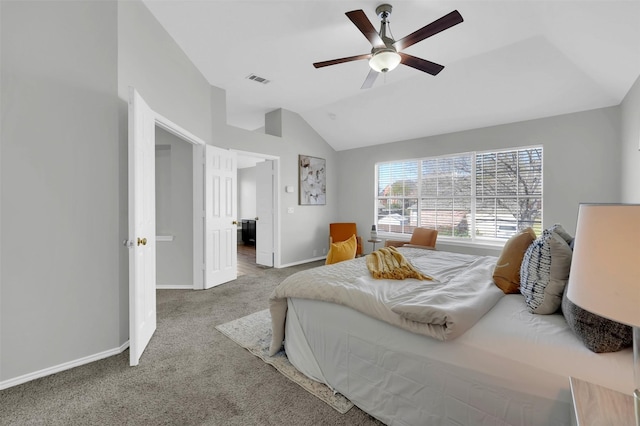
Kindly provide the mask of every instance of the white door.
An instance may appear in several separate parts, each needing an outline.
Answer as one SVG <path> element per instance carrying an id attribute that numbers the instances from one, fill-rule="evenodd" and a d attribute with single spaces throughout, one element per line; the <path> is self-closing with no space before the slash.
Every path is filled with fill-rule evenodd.
<path id="1" fill-rule="evenodd" d="M 207 145 L 205 159 L 205 289 L 233 280 L 237 279 L 237 154 L 231 151 Z"/>
<path id="2" fill-rule="evenodd" d="M 130 321 L 130 366 L 138 365 L 141 356 L 156 329 L 156 261 L 155 220 L 155 115 L 136 90 L 130 87 L 128 114 L 128 143 L 129 245 L 129 299 Z"/>
<path id="3" fill-rule="evenodd" d="M 274 255 L 274 228 L 273 224 L 274 214 L 274 182 L 275 178 L 274 161 L 269 160 L 256 164 L 256 263 L 264 266 L 273 267 L 274 263 L 273 259 Z"/>

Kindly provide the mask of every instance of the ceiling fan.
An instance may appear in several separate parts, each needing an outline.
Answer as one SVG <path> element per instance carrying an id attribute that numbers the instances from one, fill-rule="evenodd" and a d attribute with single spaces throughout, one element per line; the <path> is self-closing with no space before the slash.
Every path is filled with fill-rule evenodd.
<path id="1" fill-rule="evenodd" d="M 392 6 L 388 4 L 381 4 L 376 9 L 376 13 L 381 20 L 380 32 L 377 32 L 362 9 L 346 12 L 347 16 L 371 43 L 373 47 L 371 53 L 314 63 L 314 67 L 318 68 L 363 59 L 369 59 L 370 70 L 361 88 L 366 89 L 372 87 L 379 73 L 385 73 L 394 69 L 401 63 L 432 75 L 437 75 L 445 66 L 400 52 L 404 49 L 464 21 L 457 9 L 397 41 L 387 35 L 388 21 L 392 11 Z"/>

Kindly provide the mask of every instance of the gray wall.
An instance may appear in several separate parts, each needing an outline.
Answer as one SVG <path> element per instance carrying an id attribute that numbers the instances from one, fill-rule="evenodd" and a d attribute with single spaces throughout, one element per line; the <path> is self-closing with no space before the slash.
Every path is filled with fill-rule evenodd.
<path id="1" fill-rule="evenodd" d="M 117 68 L 117 10 L 114 2 L 23 2 L 1 1 L 1 135 L 1 251 L 2 267 L 0 279 L 1 304 L 0 381 L 6 380 L 116 348 L 123 343 L 118 332 L 119 322 L 118 254 L 121 248 L 119 238 Z"/>
<path id="2" fill-rule="evenodd" d="M 219 102 L 212 102 L 210 93 L 215 92 L 218 97 L 221 93 L 219 89 L 214 90 L 175 42 L 151 14 L 141 1 L 137 0 L 118 1 L 118 94 L 125 103 L 128 99 L 128 86 L 134 87 L 151 107 L 155 111 L 204 140 L 210 143 L 212 128 L 212 108 L 217 105 L 216 113 L 222 115 Z"/>
<path id="3" fill-rule="evenodd" d="M 199 72 L 140 1 L 123 1 L 118 3 L 118 92 L 121 99 L 120 127 L 121 161 L 126 164 L 126 103 L 128 86 L 134 86 L 154 110 L 212 145 L 280 157 L 280 187 L 275 189 L 280 192 L 281 226 L 281 265 L 304 262 L 314 257 L 314 251 L 320 256 L 326 250 L 328 235 L 328 223 L 336 218 L 337 199 L 335 151 L 297 114 L 284 110 L 276 110 L 266 116 L 267 128 L 280 130 L 283 137 L 247 131 L 226 125 L 224 107 L 226 100 L 224 91 L 210 86 Z M 297 193 L 284 193 L 284 184 L 297 186 L 298 172 L 297 165 L 299 153 L 327 159 L 327 167 L 330 174 L 327 183 L 328 198 L 326 206 L 297 206 Z M 128 283 L 122 272 L 122 307 L 127 306 L 128 292 L 125 296 Z M 126 209 L 121 212 L 121 238 L 126 239 L 126 233 Z M 126 203 L 126 178 L 121 183 L 121 203 Z M 123 254 L 121 271 L 127 271 L 127 259 Z M 295 207 L 293 214 L 286 214 L 288 205 Z M 128 336 L 128 330 L 123 327 L 121 331 L 124 336 Z M 129 314 L 123 310 L 122 319 Z"/>
<path id="4" fill-rule="evenodd" d="M 350 219 L 357 222 L 359 230 L 365 230 L 374 221 L 374 199 L 376 190 L 374 180 L 374 163 L 383 161 L 425 157 L 480 150 L 488 150 L 523 146 L 542 145 L 544 149 L 543 225 L 546 227 L 561 222 L 570 233 L 575 232 L 578 203 L 583 202 L 617 202 L 621 197 L 619 172 L 621 160 L 620 125 L 620 107 L 613 107 L 573 114 L 467 131 L 339 152 L 340 181 L 350 183 L 340 187 L 339 206 L 339 215 L 342 220 Z M 449 245 L 439 240 L 438 248 L 454 251 L 493 254 L 499 253 L 500 249 L 479 250 L 457 245 Z"/>
<path id="5" fill-rule="evenodd" d="M 621 178 L 622 186 L 622 202 L 629 203 L 640 203 L 640 76 L 626 96 L 621 106 L 622 124 L 622 174 Z"/>
<path id="6" fill-rule="evenodd" d="M 193 150 L 192 145 L 161 129 L 156 126 L 156 235 L 173 236 L 173 241 L 158 241 L 156 248 L 156 282 L 158 286 L 182 286 L 193 289 Z"/>
<path id="7" fill-rule="evenodd" d="M 338 170 L 337 153 L 296 113 L 285 110 L 277 110 L 266 115 L 267 124 L 272 120 L 278 120 L 279 125 L 270 124 L 265 127 L 269 129 L 277 128 L 282 133 L 281 137 L 252 132 L 247 132 L 230 126 L 226 128 L 226 132 L 218 138 L 213 138 L 220 141 L 214 144 L 243 151 L 272 155 L 280 157 L 280 184 L 277 189 L 280 199 L 281 261 L 282 265 L 301 263 L 313 258 L 319 258 L 326 252 L 328 243 L 328 224 L 337 219 L 338 199 Z M 325 206 L 298 206 L 298 154 L 309 155 L 326 159 L 327 170 L 327 201 Z M 294 185 L 295 193 L 285 193 L 286 185 Z M 287 207 L 293 207 L 295 213 L 287 214 Z"/>

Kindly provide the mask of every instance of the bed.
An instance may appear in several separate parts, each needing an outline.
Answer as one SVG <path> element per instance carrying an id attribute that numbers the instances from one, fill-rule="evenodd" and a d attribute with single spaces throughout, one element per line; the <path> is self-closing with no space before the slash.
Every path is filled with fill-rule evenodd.
<path id="1" fill-rule="evenodd" d="M 275 289 L 270 299 L 273 325 L 272 351 L 277 351 L 283 343 L 290 362 L 303 373 L 344 395 L 366 412 L 388 425 L 569 425 L 573 422 L 569 377 L 573 376 L 626 393 L 633 389 L 631 349 L 599 355 L 588 350 L 572 332 L 561 314 L 537 315 L 530 313 L 522 295 L 504 293 L 493 284 L 491 273 L 498 258 L 485 256 L 474 256 L 412 248 L 399 248 L 400 252 L 417 268 L 435 279 L 433 283 L 410 280 L 371 280 L 363 257 L 294 274 Z M 462 302 L 474 305 L 471 316 L 453 312 L 452 317 L 429 314 L 440 327 L 417 325 L 410 319 L 416 311 L 416 294 L 420 285 L 437 285 L 441 282 L 467 287 L 470 293 L 479 293 L 479 300 Z M 434 299 L 439 303 L 443 300 L 441 294 Z M 408 300 L 410 306 L 397 307 Z"/>

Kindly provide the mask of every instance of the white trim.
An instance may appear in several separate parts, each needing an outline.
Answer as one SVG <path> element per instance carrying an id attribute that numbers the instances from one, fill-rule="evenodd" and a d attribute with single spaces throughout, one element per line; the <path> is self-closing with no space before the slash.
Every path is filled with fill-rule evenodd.
<path id="1" fill-rule="evenodd" d="M 253 152 L 246 151 L 229 148 L 229 151 L 234 152 L 235 152 L 239 155 L 241 155 L 259 158 L 263 158 L 269 160 L 278 160 L 280 157 L 268 154 Z"/>
<path id="2" fill-rule="evenodd" d="M 194 145 L 206 145 L 205 141 L 191 133 L 185 129 L 158 113 L 154 111 L 155 116 L 155 122 L 157 126 L 181 139 L 190 143 Z"/>
<path id="3" fill-rule="evenodd" d="M 205 262 L 204 247 L 204 237 L 205 229 L 204 222 L 205 218 L 204 211 L 204 178 L 205 156 L 205 146 L 193 146 L 193 244 L 193 255 L 194 259 L 193 266 L 193 290 L 199 290 L 204 289 Z"/>
<path id="4" fill-rule="evenodd" d="M 15 378 L 0 382 L 0 390 L 6 389 L 15 386 L 37 379 L 77 367 L 119 354 L 121 353 L 129 347 L 129 340 L 119 347 L 71 361 L 31 373 L 20 376 Z"/>
<path id="5" fill-rule="evenodd" d="M 193 290 L 193 284 L 186 284 L 182 285 L 176 284 L 168 284 L 164 285 L 160 284 L 156 284 L 156 288 L 157 290 L 161 290 L 180 289 Z"/>
<path id="6" fill-rule="evenodd" d="M 326 259 L 326 255 L 323 256 L 309 259 L 305 260 L 298 261 L 291 263 L 285 264 L 278 266 L 275 267 L 276 269 L 289 267 L 307 263 L 316 262 L 314 261 L 322 260 Z"/>

